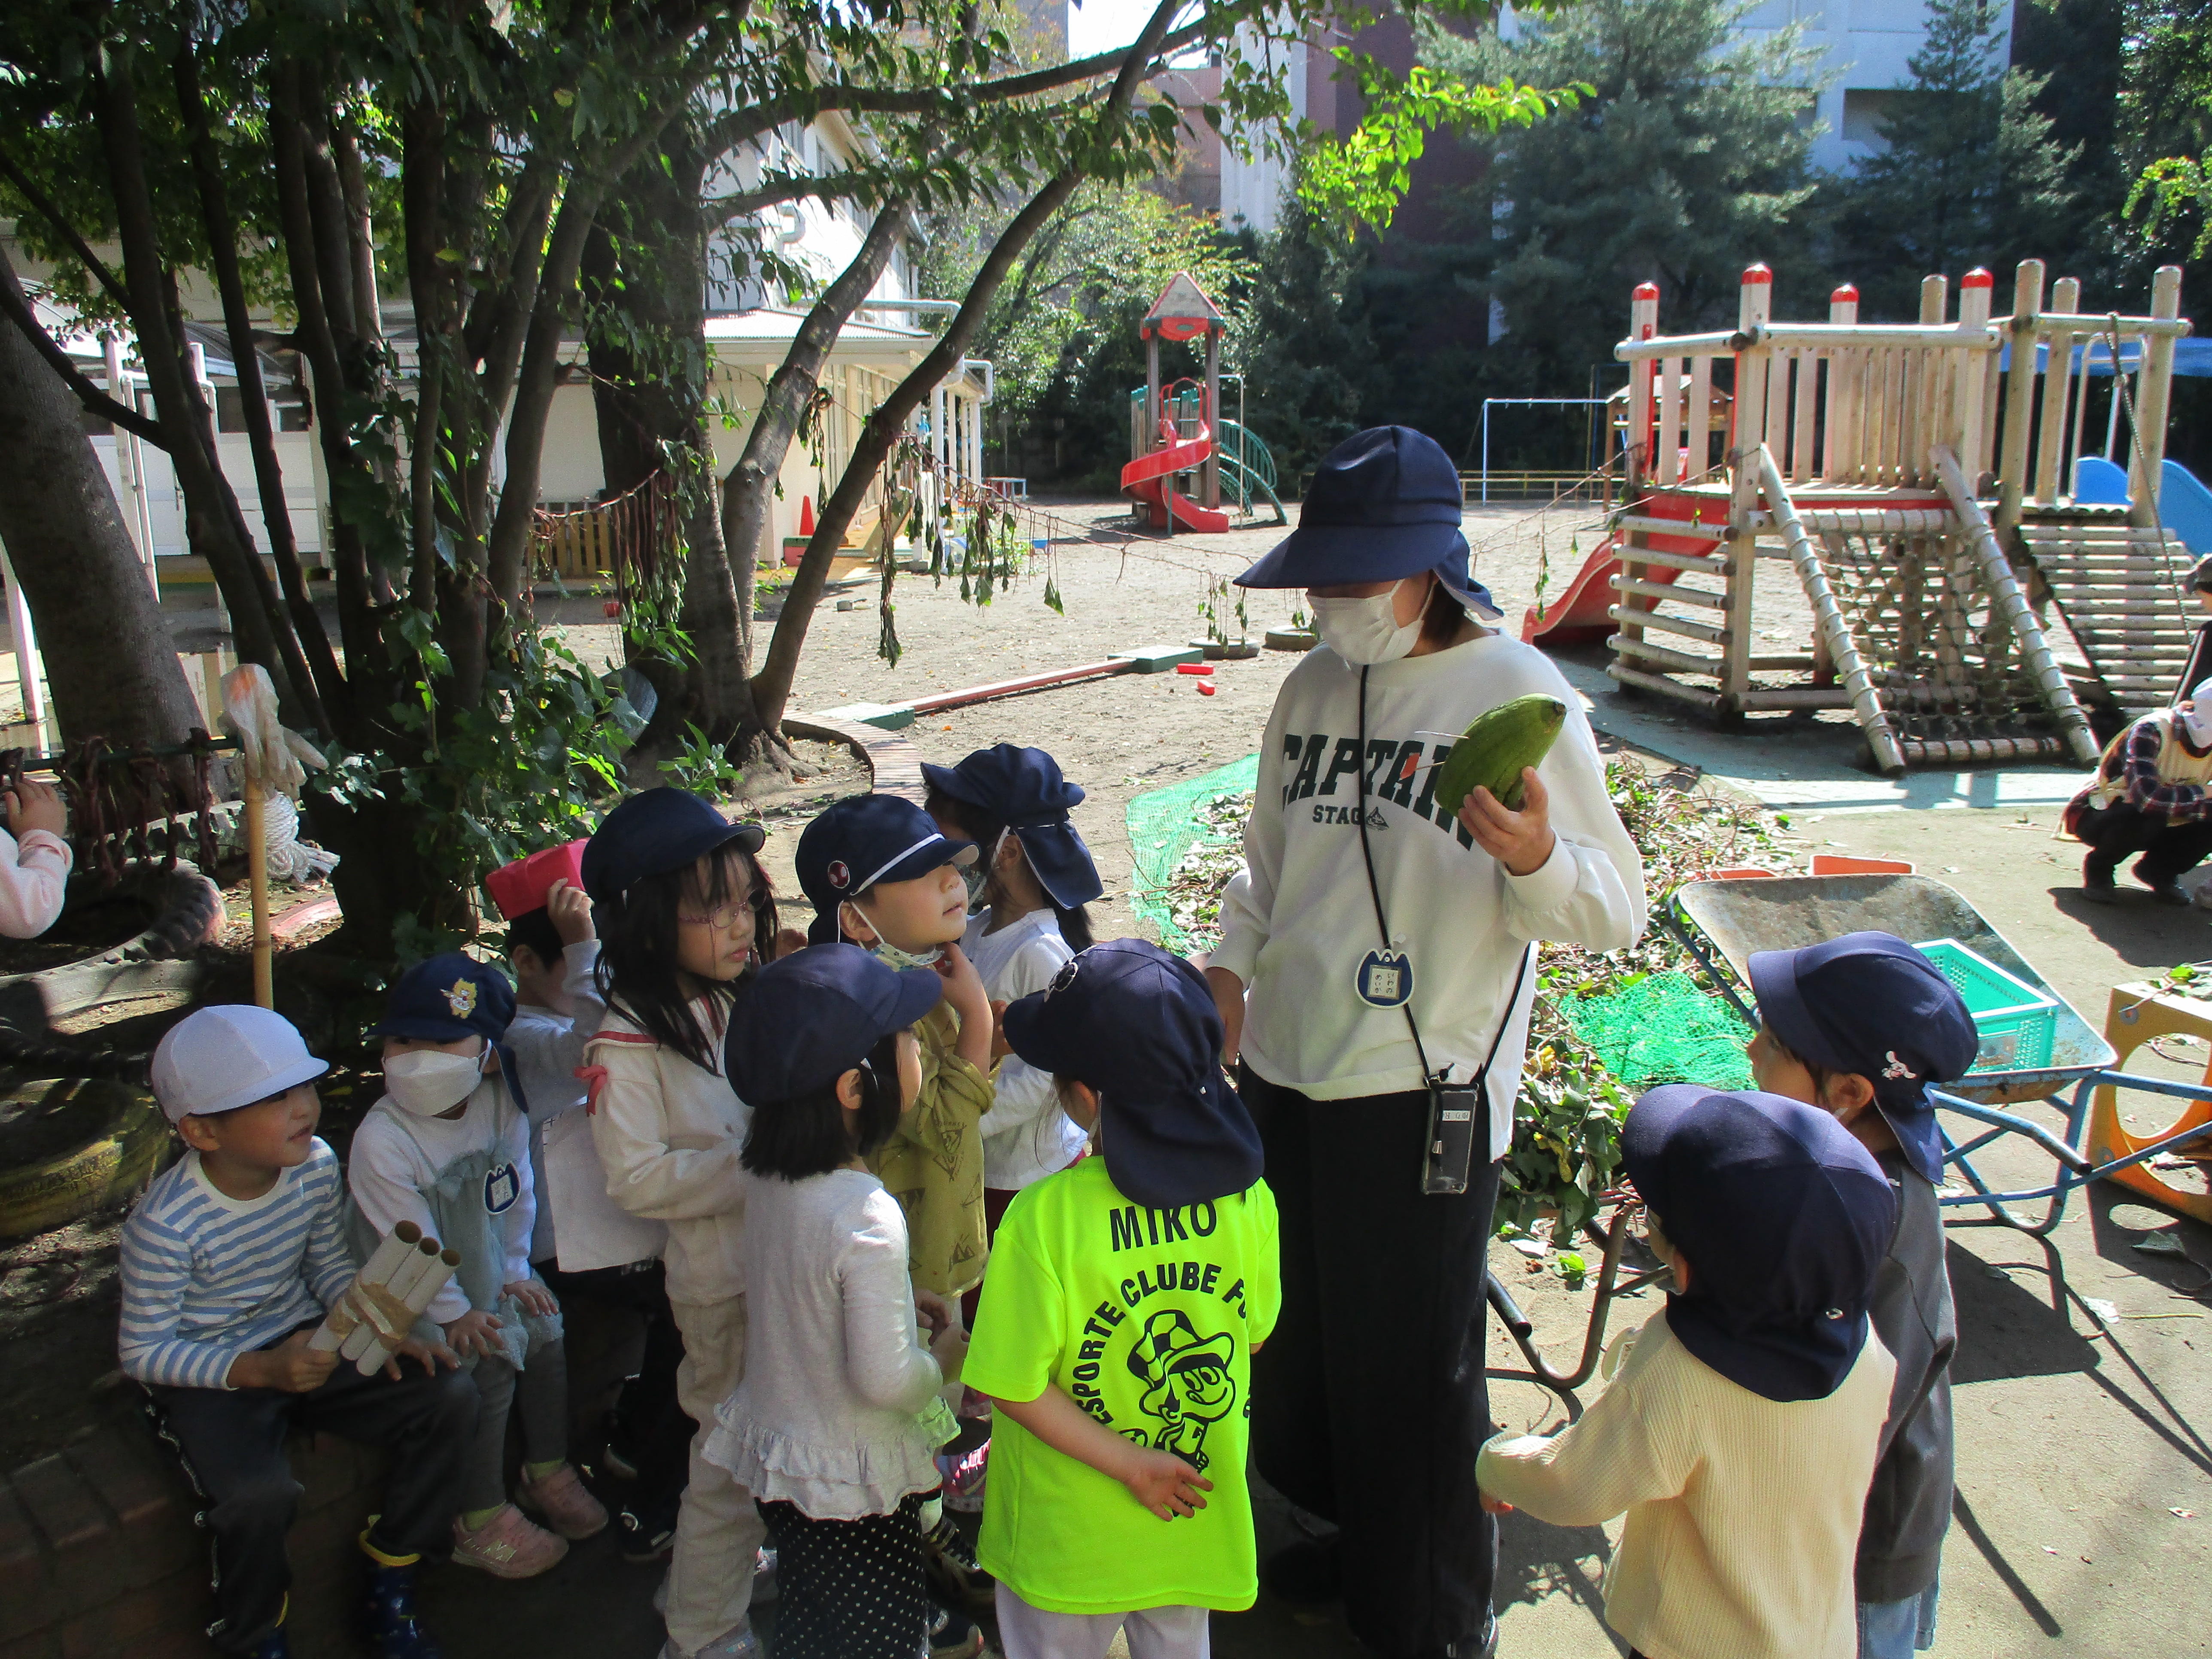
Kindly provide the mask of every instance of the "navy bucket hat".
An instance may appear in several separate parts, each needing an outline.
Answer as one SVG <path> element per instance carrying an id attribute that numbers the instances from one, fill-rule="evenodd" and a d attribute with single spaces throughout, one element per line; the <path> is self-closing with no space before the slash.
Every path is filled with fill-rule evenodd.
<path id="1" fill-rule="evenodd" d="M 638 879 L 684 869 L 726 844 L 734 842 L 749 855 L 759 852 L 766 835 L 759 824 L 732 823 L 703 797 L 678 788 L 659 786 L 634 794 L 618 804 L 601 823 L 582 853 L 580 873 L 586 895 L 596 903 L 610 903 Z"/>
<path id="2" fill-rule="evenodd" d="M 1826 1398 L 1839 1385 L 1858 1359 L 1869 1330 L 1868 1305 L 1897 1224 L 1897 1196 L 1871 1154 L 1829 1114 L 1814 1106 L 1758 1091 L 1713 1091 L 1692 1084 L 1650 1090 L 1632 1106 L 1622 1129 L 1623 1170 L 1671 1243 L 1680 1248 L 1692 1267 L 1687 1291 L 1668 1296 L 1668 1325 L 1686 1350 L 1730 1381 L 1777 1402 Z"/>
<path id="3" fill-rule="evenodd" d="M 943 980 L 929 969 L 895 970 L 856 945 L 828 943 L 808 947 L 767 964 L 732 1011 L 724 1047 L 725 1074 L 742 1098 L 755 1104 L 800 1099 L 835 1083 L 846 1072 L 860 1066 L 885 1036 L 909 1028 L 933 1008 L 943 995 Z"/>
<path id="4" fill-rule="evenodd" d="M 1105 1164 L 1114 1185 L 1123 1195 L 1148 1208 L 1170 1209 L 1242 1194 L 1261 1178 L 1264 1161 L 1257 1127 L 1219 1065 L 1224 1032 L 1210 989 L 1197 969 L 1145 940 L 1125 939 L 1095 945 L 1071 959 L 1047 988 L 1007 1006 L 1004 1030 L 1013 1053 L 1036 1069 L 1081 1080 L 1100 1094 Z"/>
<path id="5" fill-rule="evenodd" d="M 1962 998 L 1933 961 L 1903 939 L 1884 932 L 1857 932 L 1800 949 L 1753 953 L 1747 966 L 1761 1021 L 1790 1054 L 1826 1071 L 1863 1075 L 1873 1082 L 1875 1105 L 1895 1134 L 1907 1162 L 1924 1180 L 1941 1184 L 1943 1150 L 1928 1085 L 1957 1080 L 1972 1070 L 1979 1049 L 1979 1033 Z"/>
<path id="6" fill-rule="evenodd" d="M 1236 580 L 1239 586 L 1262 588 L 1295 588 L 1393 580 L 1429 571 L 1462 603 L 1488 621 L 1503 615 L 1486 589 L 1471 578 L 1468 548 L 1462 529 L 1464 495 L 1457 469 L 1441 446 L 1413 428 L 1395 425 L 1367 428 L 1343 441 L 1322 459 L 1301 504 L 1298 528 Z"/>
<path id="7" fill-rule="evenodd" d="M 510 981 L 497 969 L 459 952 L 447 952 L 428 958 L 405 970 L 391 987 L 385 1016 L 368 1035 L 447 1042 L 481 1035 L 492 1045 L 502 1042 L 515 1011 L 515 994 Z"/>
<path id="8" fill-rule="evenodd" d="M 965 867 L 978 855 L 974 842 L 946 837 L 921 807 L 899 795 L 872 793 L 839 799 L 815 817 L 802 833 L 793 857 L 802 890 L 817 913 L 808 934 L 811 944 L 831 943 L 838 940 L 837 907 L 881 883 L 911 880 L 949 863 Z"/>
<path id="9" fill-rule="evenodd" d="M 1049 900 L 1060 909 L 1071 909 L 1099 898 L 1104 889 L 1086 846 L 1068 819 L 1071 810 L 1085 799 L 1085 790 L 1065 780 L 1056 762 L 1043 750 L 1002 744 L 972 752 L 954 768 L 923 763 L 921 769 L 928 786 L 1005 823 L 1016 837 Z"/>

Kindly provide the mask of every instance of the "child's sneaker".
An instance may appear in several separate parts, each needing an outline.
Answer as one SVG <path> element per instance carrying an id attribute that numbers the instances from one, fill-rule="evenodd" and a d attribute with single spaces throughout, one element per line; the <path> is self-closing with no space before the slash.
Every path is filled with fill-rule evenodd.
<path id="1" fill-rule="evenodd" d="M 626 1561 L 641 1565 L 666 1560 L 672 1553 L 679 1506 L 672 1503 L 648 1509 L 638 1506 L 626 1507 L 621 1511 L 620 1522 L 624 1535 L 620 1552 Z"/>
<path id="2" fill-rule="evenodd" d="M 940 1516 L 936 1526 L 923 1535 L 925 1566 L 931 1586 L 942 1601 L 983 1612 L 995 1606 L 995 1579 L 980 1566 L 963 1534 L 949 1517 Z"/>
<path id="3" fill-rule="evenodd" d="M 452 1559 L 457 1565 L 472 1567 L 501 1578 L 518 1579 L 537 1576 L 557 1564 L 568 1552 L 568 1541 L 530 1522 L 512 1503 L 502 1505 L 483 1526 L 471 1532 L 458 1516 L 453 1522 L 454 1545 Z"/>
<path id="4" fill-rule="evenodd" d="M 974 1659 L 983 1651 L 984 1636 L 975 1622 L 962 1613 L 947 1608 L 932 1607 L 932 1620 L 927 1639 L 930 1659 Z"/>
<path id="5" fill-rule="evenodd" d="M 251 1651 L 251 1659 L 293 1659 L 285 1627 L 281 1622 L 264 1636 Z"/>
<path id="6" fill-rule="evenodd" d="M 388 1565 L 371 1553 L 372 1565 L 362 1613 L 363 1632 L 378 1659 L 442 1659 L 442 1649 L 422 1626 L 415 1614 L 416 1567 L 412 1565 Z M 363 1534 L 362 1549 L 369 1550 Z"/>
<path id="7" fill-rule="evenodd" d="M 983 1510 L 989 1443 L 988 1439 L 967 1452 L 946 1452 L 937 1455 L 935 1461 L 943 1481 L 943 1500 L 945 1509 L 964 1514 L 978 1514 Z"/>
<path id="8" fill-rule="evenodd" d="M 696 1650 L 683 1650 L 671 1638 L 666 1641 L 661 1652 L 660 1659 L 763 1659 L 763 1650 L 749 1625 L 740 1625 L 705 1646 Z"/>
<path id="9" fill-rule="evenodd" d="M 520 1501 L 565 1540 L 581 1540 L 605 1530 L 610 1521 L 605 1507 L 585 1487 L 573 1465 L 565 1463 L 541 1480 L 524 1480 L 520 1491 Z"/>

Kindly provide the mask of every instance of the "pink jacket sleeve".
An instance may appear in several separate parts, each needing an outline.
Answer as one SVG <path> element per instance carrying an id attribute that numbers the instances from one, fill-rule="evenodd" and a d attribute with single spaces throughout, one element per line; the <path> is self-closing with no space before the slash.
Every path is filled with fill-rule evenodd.
<path id="1" fill-rule="evenodd" d="M 74 859 L 67 842 L 46 830 L 27 830 L 20 841 L 0 830 L 0 935 L 19 939 L 36 938 L 52 925 L 63 908 L 66 880 Z"/>

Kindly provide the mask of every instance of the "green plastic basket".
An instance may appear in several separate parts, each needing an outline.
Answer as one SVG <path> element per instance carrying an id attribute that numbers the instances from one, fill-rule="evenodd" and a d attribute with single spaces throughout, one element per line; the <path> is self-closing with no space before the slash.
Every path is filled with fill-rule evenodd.
<path id="1" fill-rule="evenodd" d="M 1930 958 L 1960 994 L 1976 1023 L 1981 1043 L 1972 1070 L 1977 1073 L 2037 1070 L 2050 1065 L 2056 1033 L 2057 1004 L 2056 1000 L 1953 938 L 1921 942 L 1915 947 Z"/>

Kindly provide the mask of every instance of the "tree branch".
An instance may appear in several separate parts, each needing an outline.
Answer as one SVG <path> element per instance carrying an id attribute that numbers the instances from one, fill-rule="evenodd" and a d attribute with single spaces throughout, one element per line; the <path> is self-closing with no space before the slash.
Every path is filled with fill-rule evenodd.
<path id="1" fill-rule="evenodd" d="M 122 284 L 58 208 L 4 152 L 0 150 L 0 173 L 53 228 L 125 313 L 129 312 L 129 295 Z"/>
<path id="2" fill-rule="evenodd" d="M 161 426 L 110 397 L 78 370 L 64 349 L 40 325 L 11 268 L 0 263 L 0 307 L 88 410 L 167 452 L 170 447 Z"/>

